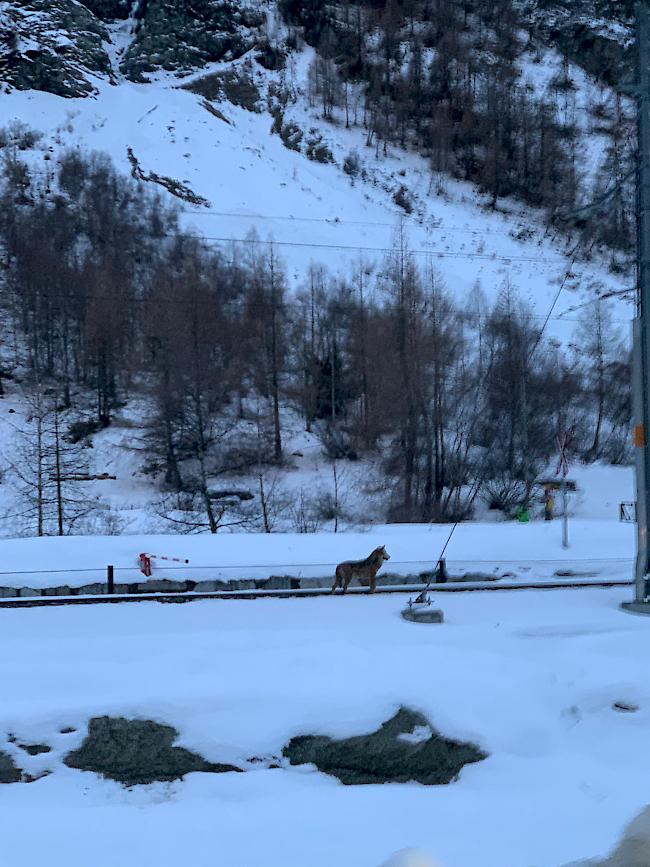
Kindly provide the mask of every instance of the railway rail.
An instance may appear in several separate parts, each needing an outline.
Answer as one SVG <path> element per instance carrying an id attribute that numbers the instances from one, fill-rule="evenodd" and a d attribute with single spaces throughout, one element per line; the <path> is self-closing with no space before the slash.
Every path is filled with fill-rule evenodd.
<path id="1" fill-rule="evenodd" d="M 99 595 L 10 597 L 0 599 L 0 608 L 24 608 L 75 605 L 116 604 L 138 602 L 180 603 L 209 600 L 255 600 L 273 598 L 313 598 L 331 596 L 330 589 L 320 588 L 281 589 L 259 589 L 205 592 L 160 592 L 129 594 L 105 594 Z M 451 582 L 433 585 L 430 589 L 431 594 L 482 592 L 503 592 L 508 591 L 580 589 L 631 587 L 635 584 L 632 579 L 568 579 L 539 582 L 519 582 L 515 581 L 499 582 Z M 405 594 L 420 593 L 423 588 L 423 583 L 377 587 L 374 595 L 385 594 Z M 367 595 L 367 588 L 355 587 L 348 590 L 346 596 Z"/>

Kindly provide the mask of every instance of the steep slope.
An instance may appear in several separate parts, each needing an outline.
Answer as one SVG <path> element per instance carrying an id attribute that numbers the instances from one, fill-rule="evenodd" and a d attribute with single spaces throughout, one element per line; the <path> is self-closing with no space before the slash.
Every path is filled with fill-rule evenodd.
<path id="1" fill-rule="evenodd" d="M 234 68 L 258 89 L 257 112 L 218 98 L 209 102 L 164 77 L 149 86 L 123 81 L 114 86 L 96 78 L 94 100 L 67 99 L 27 90 L 0 95 L 1 112 L 45 133 L 34 159 L 38 161 L 49 148 L 76 147 L 107 151 L 123 171 L 132 171 L 129 150 L 141 171 L 176 180 L 206 202 L 202 208 L 183 202 L 186 223 L 216 243 L 241 242 L 253 228 L 261 240 L 274 239 L 297 281 L 311 261 L 327 263 L 335 272 L 360 260 L 378 263 L 394 243 L 396 230 L 402 225 L 410 246 L 422 264 L 431 261 L 455 296 L 466 296 L 477 281 L 491 297 L 509 280 L 543 317 L 559 285 L 564 281 L 564 292 L 553 313 L 557 316 L 598 294 L 608 294 L 622 288 L 621 280 L 596 262 L 574 261 L 567 255 L 568 240 L 548 232 L 540 216 L 512 201 L 496 212 L 468 184 L 434 177 L 423 158 L 395 147 L 380 157 L 364 146 L 364 131 L 324 122 L 304 97 L 313 51 L 293 55 L 287 73 L 272 73 L 244 61 L 236 66 L 213 66 L 215 73 Z M 297 100 L 285 106 L 285 126 L 293 122 L 303 138 L 298 146 L 286 146 L 281 135 L 272 134 L 273 118 L 265 108 L 278 75 Z M 324 143 L 332 157 L 325 162 L 308 158 L 309 143 Z M 358 154 L 358 169 L 352 177 L 342 170 L 347 156 Z M 408 201 L 409 214 L 395 202 Z"/>
<path id="2" fill-rule="evenodd" d="M 626 257 L 594 242 L 576 249 L 579 237 L 548 226 L 548 213 L 506 196 L 495 198 L 435 167 L 429 154 L 419 155 L 407 139 L 403 145 L 369 138 L 361 81 L 349 84 L 345 102 L 324 106 L 314 81 L 322 72 L 323 56 L 294 37 L 273 5 L 242 7 L 216 2 L 184 5 L 173 26 L 160 27 L 167 4 L 81 3 L 63 0 L 47 7 L 35 1 L 27 4 L 3 3 L 0 12 L 20 36 L 9 44 L 8 85 L 0 95 L 0 115 L 9 131 L 0 138 L 0 146 L 45 171 L 53 157 L 69 149 L 107 152 L 120 170 L 133 176 L 182 208 L 182 224 L 235 258 L 247 257 L 252 238 L 273 244 L 286 264 L 291 288 L 305 286 L 311 265 L 322 265 L 333 274 L 346 277 L 362 268 L 370 291 L 381 297 L 386 257 L 400 244 L 408 247 L 432 284 L 443 285 L 474 322 L 482 322 L 491 304 L 510 288 L 531 306 L 531 318 L 566 345 L 575 331 L 579 311 L 601 296 L 614 315 L 614 327 L 626 336 L 633 309 L 621 294 L 630 287 Z M 610 113 L 617 100 L 611 91 L 557 52 L 538 43 L 518 54 L 516 66 L 522 89 L 557 100 L 558 112 L 580 131 L 572 140 L 579 174 L 593 183 L 612 141 L 606 124 L 593 114 L 596 100 Z M 118 481 L 93 483 L 88 490 L 120 511 L 119 521 L 133 530 L 162 529 L 160 519 L 150 513 L 159 496 L 151 479 L 142 474 L 145 458 L 137 430 L 142 410 L 134 400 L 107 430 L 96 435 L 90 468 L 95 472 L 116 472 Z M 299 496 L 301 485 L 312 487 L 331 468 L 323 462 L 318 438 L 301 434 L 301 421 L 283 408 L 287 452 L 302 452 L 282 473 L 282 485 Z M 42 136 L 35 144 L 21 133 L 29 126 Z M 11 409 L 25 410 L 10 385 Z M 373 502 L 365 517 L 379 517 L 382 505 Z M 569 76 L 570 88 L 558 90 L 557 82 Z M 207 27 L 214 38 L 208 46 L 202 38 Z M 352 488 L 368 468 L 360 464 Z M 84 54 L 88 43 L 102 53 Z"/>
<path id="3" fill-rule="evenodd" d="M 172 0 L 149 0 L 145 2 L 130 0 L 89 0 L 83 3 L 76 0 L 31 0 L 20 4 L 6 1 L 0 4 L 0 76 L 7 84 L 20 90 L 31 89 L 42 90 L 66 97 L 84 96 L 93 92 L 92 78 L 99 75 L 112 79 L 121 73 L 131 80 L 143 82 L 148 74 L 160 69 L 185 74 L 210 62 L 236 59 L 262 41 L 260 28 L 266 19 L 259 7 L 222 0 L 205 0 L 183 3 Z M 124 34 L 124 27 L 114 27 L 118 22 L 129 22 L 126 29 L 127 43 L 113 67 L 115 45 Z"/>

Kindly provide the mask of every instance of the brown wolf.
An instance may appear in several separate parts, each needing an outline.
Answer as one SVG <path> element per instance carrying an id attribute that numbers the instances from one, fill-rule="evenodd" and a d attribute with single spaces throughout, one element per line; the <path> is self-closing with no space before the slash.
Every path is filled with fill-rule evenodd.
<path id="1" fill-rule="evenodd" d="M 365 560 L 355 561 L 344 561 L 336 566 L 336 577 L 331 592 L 333 593 L 340 586 L 345 594 L 352 579 L 357 577 L 363 586 L 369 586 L 369 592 L 374 592 L 376 587 L 376 575 L 384 562 L 390 559 L 384 545 L 373 550 Z"/>

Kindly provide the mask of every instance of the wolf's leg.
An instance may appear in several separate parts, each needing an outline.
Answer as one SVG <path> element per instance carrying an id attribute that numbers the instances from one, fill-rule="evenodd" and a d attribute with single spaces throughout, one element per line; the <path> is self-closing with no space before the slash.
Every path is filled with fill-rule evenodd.
<path id="1" fill-rule="evenodd" d="M 369 593 L 374 593 L 376 588 L 376 579 L 377 578 L 373 577 L 370 579 L 369 586 Z"/>
<path id="2" fill-rule="evenodd" d="M 343 592 L 344 594 L 347 590 L 352 578 L 352 574 L 346 576 L 343 582 Z"/>

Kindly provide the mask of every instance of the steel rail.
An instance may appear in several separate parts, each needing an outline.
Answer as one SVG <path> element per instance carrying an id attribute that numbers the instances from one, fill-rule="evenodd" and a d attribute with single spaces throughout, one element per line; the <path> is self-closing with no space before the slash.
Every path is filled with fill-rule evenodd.
<path id="1" fill-rule="evenodd" d="M 333 595 L 328 588 L 301 588 L 297 589 L 260 589 L 202 592 L 171 592 L 124 594 L 108 594 L 92 596 L 46 596 L 12 597 L 0 599 L 0 608 L 21 608 L 75 605 L 110 604 L 139 602 L 181 603 L 206 600 L 249 600 L 275 598 L 310 598 L 327 597 Z M 431 594 L 469 592 L 583 589 L 629 587 L 635 582 L 629 579 L 584 579 L 578 580 L 535 582 L 453 582 L 431 586 Z M 420 593 L 423 587 L 422 583 L 377 587 L 374 595 Z M 349 588 L 346 594 L 336 594 L 336 596 L 362 596 L 368 594 L 367 589 L 362 587 Z"/>

